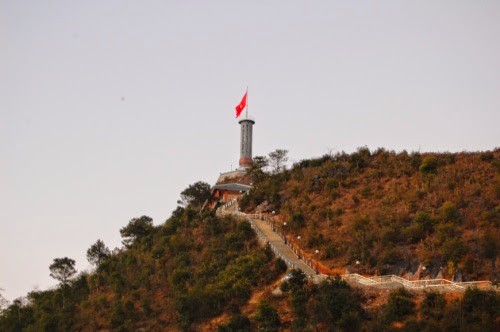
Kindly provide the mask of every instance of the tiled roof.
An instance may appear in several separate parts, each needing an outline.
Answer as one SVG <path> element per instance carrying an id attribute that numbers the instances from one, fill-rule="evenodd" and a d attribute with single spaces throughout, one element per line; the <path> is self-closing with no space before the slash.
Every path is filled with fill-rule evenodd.
<path id="1" fill-rule="evenodd" d="M 215 185 L 212 189 L 212 192 L 217 189 L 222 190 L 241 191 L 248 191 L 252 188 L 251 186 L 238 183 L 228 183 L 224 184 L 219 184 Z"/>

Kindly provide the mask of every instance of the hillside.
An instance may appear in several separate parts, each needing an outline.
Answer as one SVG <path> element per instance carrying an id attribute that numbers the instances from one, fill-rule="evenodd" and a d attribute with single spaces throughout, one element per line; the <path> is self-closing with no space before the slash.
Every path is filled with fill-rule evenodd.
<path id="1" fill-rule="evenodd" d="M 300 245 L 312 258 L 314 250 L 320 250 L 320 262 L 334 270 L 345 269 L 370 274 L 396 274 L 412 276 L 418 271 L 422 278 L 440 275 L 468 280 L 497 280 L 499 276 L 498 262 L 500 214 L 500 151 L 477 153 L 396 153 L 382 149 L 372 152 L 363 147 L 351 154 L 342 153 L 298 162 L 289 170 L 277 173 L 265 172 L 266 168 L 253 168 L 250 174 L 256 186 L 242 199 L 241 206 L 246 211 L 263 210 L 268 212 L 276 211 L 277 225 L 291 240 L 300 236 Z"/>
<path id="2" fill-rule="evenodd" d="M 229 217 L 217 219 L 211 211 L 200 215 L 196 210 L 179 208 L 164 225 L 153 227 L 150 218 L 144 216 L 133 220 L 121 230 L 125 247 L 102 258 L 95 272 L 89 275 L 81 274 L 70 283 L 53 290 L 30 292 L 24 302 L 16 301 L 0 315 L 0 331 L 59 331 L 74 330 L 83 331 L 116 330 L 130 331 L 139 328 L 146 330 L 197 330 L 196 325 L 227 312 L 233 312 L 246 303 L 255 289 L 273 283 L 284 270 L 276 267 L 272 253 L 259 246 L 248 222 L 235 220 Z"/>
<path id="3" fill-rule="evenodd" d="M 163 224 L 155 226 L 148 216 L 136 217 L 120 230 L 124 247 L 110 251 L 101 240 L 90 246 L 86 255 L 95 268 L 92 272 L 77 274 L 72 260 L 68 258 L 55 259 L 48 269 L 61 284 L 54 289 L 31 292 L 0 311 L 0 331 L 362 331 L 494 331 L 500 329 L 500 297 L 498 292 L 469 289 L 463 293 L 412 293 L 404 289 L 388 290 L 364 289 L 347 283 L 336 275 L 315 285 L 299 270 L 288 271 L 284 262 L 275 257 L 269 246 L 262 246 L 249 222 L 243 218 L 217 216 L 214 210 L 201 210 L 211 193 L 210 185 L 198 181 L 181 193 L 181 204 Z M 478 153 L 438 154 L 395 153 L 380 149 L 374 152 L 361 148 L 357 152 L 301 161 L 288 170 L 267 168 L 266 158 L 258 157 L 246 177 L 239 180 L 253 183 L 254 188 L 240 199 L 240 208 L 249 212 L 268 212 L 280 231 L 312 257 L 319 249 L 319 260 L 331 272 L 348 270 L 368 274 L 394 273 L 413 278 L 447 277 L 496 280 L 498 276 L 500 172 L 500 151 Z"/>

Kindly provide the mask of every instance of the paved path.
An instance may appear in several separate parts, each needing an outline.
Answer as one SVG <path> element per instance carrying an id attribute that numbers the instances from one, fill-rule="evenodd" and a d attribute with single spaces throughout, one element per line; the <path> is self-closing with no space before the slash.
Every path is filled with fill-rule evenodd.
<path id="1" fill-rule="evenodd" d="M 308 276 L 317 283 L 326 278 L 326 275 L 317 275 L 315 270 L 298 257 L 295 253 L 273 229 L 270 223 L 261 219 L 266 217 L 259 214 L 247 214 L 240 212 L 236 201 L 230 201 L 217 210 L 217 214 L 230 214 L 245 218 L 249 221 L 257 234 L 260 241 L 264 244 L 269 244 L 276 255 L 284 260 L 288 267 L 302 270 Z M 348 282 L 356 284 L 360 286 L 372 287 L 384 289 L 391 289 L 401 287 L 414 290 L 418 290 L 453 291 L 463 291 L 469 287 L 475 287 L 500 291 L 498 287 L 492 286 L 491 281 L 454 282 L 443 279 L 417 280 L 413 281 L 407 280 L 395 275 L 379 276 L 363 276 L 355 273 L 341 275 L 342 278 Z"/>
<path id="2" fill-rule="evenodd" d="M 279 254 L 285 261 L 288 265 L 301 270 L 307 275 L 310 276 L 316 275 L 316 272 L 303 261 L 299 259 L 289 246 L 286 245 L 284 241 L 277 233 L 273 231 L 272 227 L 266 222 L 260 219 L 251 219 L 254 226 L 260 231 L 270 245 L 275 248 L 275 252 L 277 251 Z"/>
<path id="3" fill-rule="evenodd" d="M 311 277 L 316 276 L 316 271 L 306 264 L 303 260 L 299 259 L 297 255 L 272 228 L 268 222 L 261 219 L 261 215 L 250 214 L 246 214 L 238 211 L 238 205 L 236 201 L 232 200 L 219 208 L 217 212 L 221 214 L 231 214 L 246 218 L 251 223 L 252 227 L 256 232 L 261 243 L 270 245 L 274 253 L 279 257 L 284 260 L 288 267 L 302 270 L 306 275 Z"/>

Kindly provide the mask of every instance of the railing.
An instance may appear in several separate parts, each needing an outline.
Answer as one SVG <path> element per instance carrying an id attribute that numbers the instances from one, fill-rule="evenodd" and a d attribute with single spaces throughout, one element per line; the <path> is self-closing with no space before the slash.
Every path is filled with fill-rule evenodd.
<path id="1" fill-rule="evenodd" d="M 445 279 L 413 280 L 408 280 L 395 275 L 373 276 L 369 277 L 354 273 L 349 274 L 343 274 L 339 276 L 347 282 L 355 283 L 362 286 L 388 289 L 402 287 L 415 291 L 432 290 L 447 292 L 448 291 L 463 291 L 468 288 L 476 288 L 493 289 L 497 290 L 490 281 L 453 282 Z M 285 244 L 287 244 L 297 256 L 301 260 L 317 272 L 320 264 L 306 255 L 293 240 L 289 239 L 282 233 L 277 228 L 273 221 L 273 218 L 261 213 L 255 214 L 247 214 L 239 211 L 237 205 L 237 201 L 234 199 L 218 208 L 216 212 L 218 215 L 227 214 L 231 214 L 249 221 L 259 240 L 265 245 L 269 245 L 276 256 L 281 258 L 289 268 L 295 269 L 297 267 L 273 245 L 269 241 L 262 231 L 255 224 L 255 220 L 261 220 L 266 222 L 271 226 L 273 231 L 281 237 Z M 331 274 L 322 272 L 318 279 L 327 279 Z M 234 206 L 231 210 L 228 209 Z"/>
<path id="2" fill-rule="evenodd" d="M 481 288 L 492 289 L 493 287 L 491 281 L 454 282 L 444 279 L 439 279 L 419 280 L 411 281 L 395 275 L 365 277 L 358 274 L 347 274 L 340 277 L 349 282 L 355 282 L 362 285 L 383 288 L 391 288 L 402 287 L 413 290 L 430 290 L 453 291 L 463 291 L 467 288 Z"/>

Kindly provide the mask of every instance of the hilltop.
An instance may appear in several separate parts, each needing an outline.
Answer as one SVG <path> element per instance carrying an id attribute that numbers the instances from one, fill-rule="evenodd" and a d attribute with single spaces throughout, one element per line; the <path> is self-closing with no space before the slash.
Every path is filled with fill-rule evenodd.
<path id="1" fill-rule="evenodd" d="M 300 236 L 300 247 L 312 256 L 315 250 L 320 250 L 320 262 L 333 270 L 354 271 L 370 274 L 396 274 L 414 277 L 417 272 L 421 278 L 443 276 L 449 278 L 468 280 L 497 280 L 499 276 L 498 262 L 500 214 L 500 150 L 472 153 L 397 153 L 380 149 L 373 152 L 364 147 L 351 154 L 341 153 L 300 161 L 288 170 L 281 172 L 266 172 L 264 167 L 252 169 L 250 173 L 255 185 L 248 195 L 244 196 L 240 205 L 244 211 L 275 211 L 278 220 L 276 224 L 291 240 Z"/>

